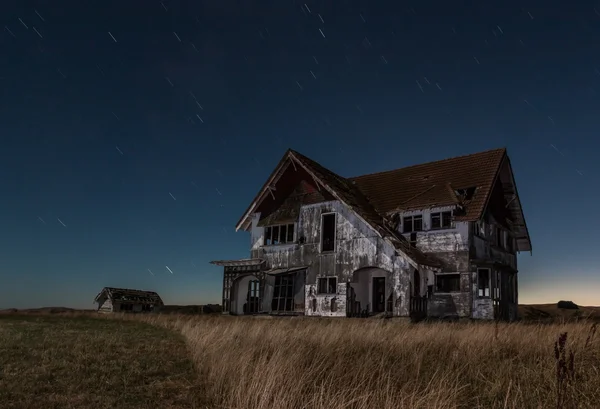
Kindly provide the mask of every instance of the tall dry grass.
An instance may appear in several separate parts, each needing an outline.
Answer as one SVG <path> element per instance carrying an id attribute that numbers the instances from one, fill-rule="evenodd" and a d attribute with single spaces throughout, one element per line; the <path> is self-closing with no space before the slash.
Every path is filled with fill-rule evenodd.
<path id="1" fill-rule="evenodd" d="M 347 319 L 262 319 L 218 317 L 138 316 L 127 319 L 139 319 L 179 331 L 185 336 L 197 367 L 206 396 L 216 408 L 268 409 L 415 408 L 600 408 L 600 341 L 596 338 L 589 339 L 591 324 L 579 323 L 544 325 L 467 323 L 451 324 L 412 324 L 383 320 Z M 567 382 L 560 378 L 560 360 L 554 349 L 559 334 L 567 332 L 562 348 L 573 355 L 572 373 Z"/>

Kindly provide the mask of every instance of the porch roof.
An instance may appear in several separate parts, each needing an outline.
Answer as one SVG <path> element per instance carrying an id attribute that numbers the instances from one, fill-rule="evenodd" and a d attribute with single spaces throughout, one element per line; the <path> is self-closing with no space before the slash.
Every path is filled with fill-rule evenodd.
<path id="1" fill-rule="evenodd" d="M 292 273 L 303 270 L 308 268 L 308 266 L 298 266 L 300 267 L 279 268 L 274 268 L 270 270 L 269 269 L 266 273 L 270 275 L 280 275 Z"/>
<path id="2" fill-rule="evenodd" d="M 258 266 L 264 263 L 266 261 L 262 259 L 241 259 L 237 260 L 219 260 L 211 261 L 210 264 L 227 267 L 253 266 Z"/>

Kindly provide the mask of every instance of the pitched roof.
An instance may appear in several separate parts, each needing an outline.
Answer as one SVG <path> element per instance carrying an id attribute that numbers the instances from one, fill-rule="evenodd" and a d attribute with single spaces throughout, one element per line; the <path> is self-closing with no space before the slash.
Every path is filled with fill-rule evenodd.
<path id="1" fill-rule="evenodd" d="M 407 210 L 459 204 L 463 206 L 464 212 L 455 218 L 459 220 L 478 220 L 482 215 L 504 158 L 507 157 L 505 148 L 501 148 L 383 172 L 348 178 L 342 177 L 296 151 L 289 149 L 238 223 L 237 228 L 241 227 L 260 199 L 283 172 L 291 160 L 297 162 L 322 183 L 336 196 L 367 222 L 382 238 L 390 240 L 396 249 L 404 253 L 416 263 L 440 268 L 443 264 L 434 257 L 411 246 L 404 236 L 395 230 L 389 216 L 395 212 Z M 463 196 L 457 194 L 463 189 L 470 192 Z"/>
<path id="2" fill-rule="evenodd" d="M 107 297 L 114 301 L 142 304 L 146 304 L 163 305 L 163 301 L 157 293 L 152 291 L 147 291 L 128 289 L 109 287 L 104 287 L 100 293 L 96 296 L 95 301 L 97 301 L 102 294 L 106 293 Z"/>
<path id="3" fill-rule="evenodd" d="M 393 229 L 391 222 L 383 217 L 355 185 L 351 181 L 336 174 L 309 158 L 293 150 L 290 150 L 294 157 L 311 170 L 315 175 L 319 179 L 326 184 L 338 195 L 340 199 L 360 216 L 384 238 L 388 238 L 392 243 L 396 249 L 401 251 L 418 264 L 427 265 L 433 267 L 441 267 L 442 263 L 434 257 L 426 254 L 411 245 L 405 237 Z"/>
<path id="4" fill-rule="evenodd" d="M 501 164 L 506 155 L 506 148 L 501 148 L 407 167 L 393 170 L 349 178 L 369 200 L 379 213 L 386 214 L 391 212 L 457 204 L 458 200 L 455 190 L 461 189 L 476 188 L 474 193 L 470 199 L 464 202 L 466 212 L 461 216 L 456 216 L 460 220 L 477 220 L 481 217 L 486 205 Z"/>

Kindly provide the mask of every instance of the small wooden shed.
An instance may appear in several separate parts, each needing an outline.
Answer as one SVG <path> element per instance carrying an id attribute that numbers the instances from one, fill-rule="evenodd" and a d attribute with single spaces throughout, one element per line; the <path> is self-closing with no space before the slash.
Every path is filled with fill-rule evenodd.
<path id="1" fill-rule="evenodd" d="M 100 293 L 95 298 L 94 302 L 97 303 L 97 311 L 102 313 L 119 312 L 140 313 L 145 312 L 147 313 L 160 311 L 164 304 L 161 298 L 156 292 L 108 287 L 104 287 Z"/>

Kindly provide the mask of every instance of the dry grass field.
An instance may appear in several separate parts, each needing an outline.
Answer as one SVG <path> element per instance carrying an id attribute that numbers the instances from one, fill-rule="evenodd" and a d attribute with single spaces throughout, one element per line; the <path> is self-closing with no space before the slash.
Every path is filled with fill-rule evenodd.
<path id="1" fill-rule="evenodd" d="M 104 316 L 98 318 L 40 317 L 12 315 L 9 319 L 0 317 L 0 401 L 8 408 L 94 407 L 129 408 L 154 407 L 264 409 L 429 408 L 600 408 L 600 337 L 591 321 L 534 324 L 454 323 L 429 323 L 413 324 L 392 320 L 366 319 L 259 318 L 243 317 L 155 315 Z M 560 334 L 567 332 L 564 348 L 554 349 Z M 185 352 L 195 364 L 194 376 Z"/>
<path id="2" fill-rule="evenodd" d="M 180 334 L 140 322 L 127 322 L 116 320 L 101 320 L 82 315 L 0 315 L 0 409 L 105 408 L 190 408 L 198 405 L 197 377 L 183 338 Z"/>

